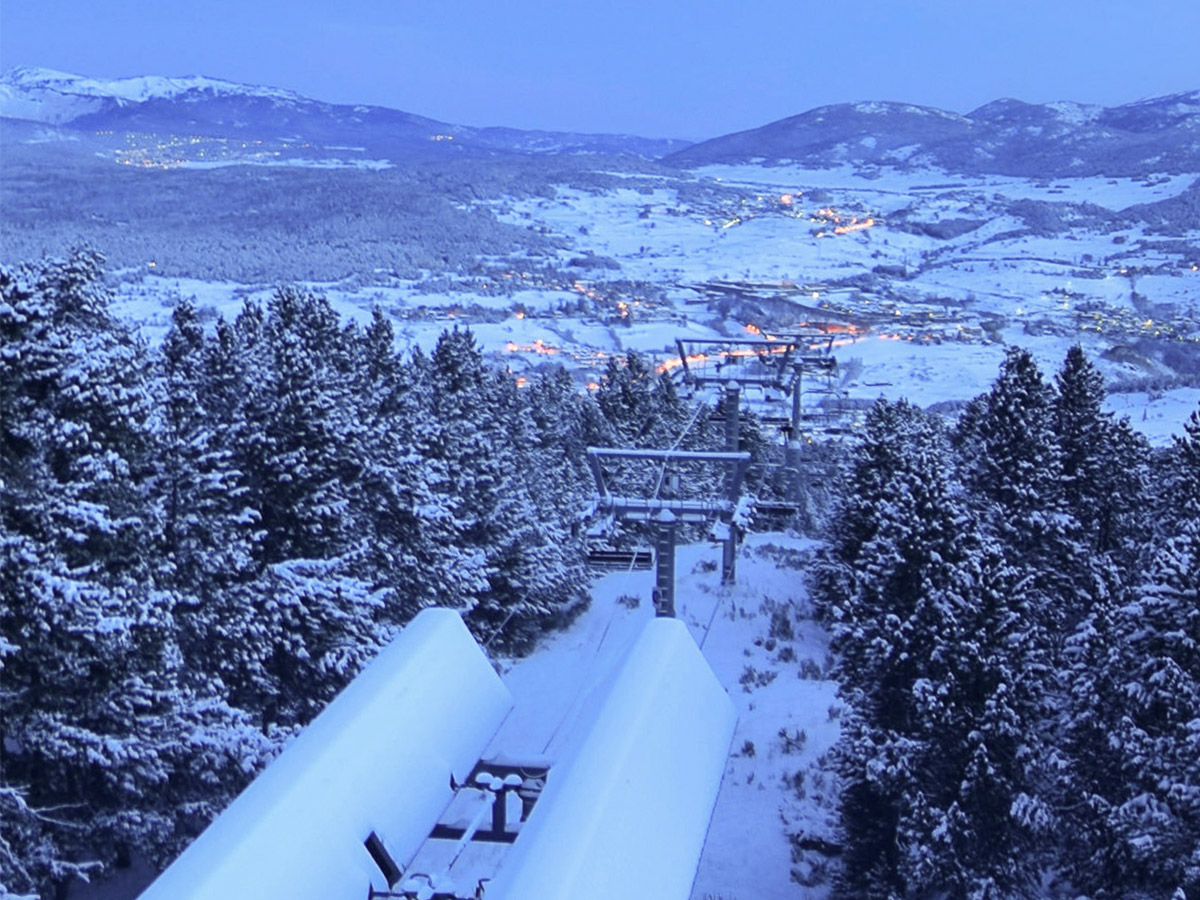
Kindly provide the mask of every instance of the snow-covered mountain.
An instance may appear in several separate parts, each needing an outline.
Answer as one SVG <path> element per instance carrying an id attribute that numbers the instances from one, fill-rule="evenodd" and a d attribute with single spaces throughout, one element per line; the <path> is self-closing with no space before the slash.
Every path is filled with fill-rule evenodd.
<path id="1" fill-rule="evenodd" d="M 448 150 L 463 153 L 612 153 L 655 158 L 686 147 L 686 141 L 619 135 L 587 134 L 459 126 L 385 107 L 325 103 L 282 89 L 242 84 L 200 76 L 173 78 L 154 76 L 100 80 L 39 68 L 21 67 L 0 75 L 0 117 L 30 121 L 86 132 L 128 132 L 277 140 L 284 138 L 337 148 L 352 145 L 371 155 L 445 155 Z"/>
<path id="2" fill-rule="evenodd" d="M 765 160 L 769 162 L 791 161 L 821 167 L 846 163 L 888 165 L 906 168 L 933 166 L 964 174 L 996 174 L 1038 178 L 1103 176 L 1136 178 L 1151 173 L 1200 172 L 1200 92 L 1190 92 L 1109 108 L 1065 102 L 1033 104 L 1011 99 L 996 100 L 966 115 L 899 103 L 860 103 L 826 106 L 759 127 L 695 144 L 669 157 L 669 161 L 686 166 Z"/>
<path id="3" fill-rule="evenodd" d="M 47 122 L 64 122 L 106 106 L 126 106 L 158 99 L 195 98 L 203 96 L 251 96 L 265 98 L 281 103 L 303 103 L 306 98 L 282 89 L 248 85 L 200 76 L 173 78 L 158 76 L 145 76 L 106 80 L 89 78 L 38 67 L 15 67 L 0 77 L 0 113 L 7 117 L 24 118 Z"/>
<path id="4" fill-rule="evenodd" d="M 1108 108 L 1069 102 L 1034 104 L 1012 99 L 995 100 L 966 115 L 906 103 L 866 102 L 824 106 L 756 128 L 689 145 L 683 140 L 457 125 L 380 106 L 331 104 L 285 90 L 198 76 L 174 78 L 151 76 L 103 80 L 24 66 L 0 75 L 0 118 L 31 121 L 81 134 L 114 132 L 300 142 L 337 152 L 353 146 L 365 158 L 438 158 L 454 155 L 535 154 L 621 154 L 666 160 L 685 167 L 751 161 L 796 162 L 820 168 L 844 164 L 886 165 L 909 170 L 928 166 L 968 175 L 996 174 L 1035 178 L 1080 177 L 1140 177 L 1154 173 L 1177 174 L 1200 171 L 1200 90 Z"/>

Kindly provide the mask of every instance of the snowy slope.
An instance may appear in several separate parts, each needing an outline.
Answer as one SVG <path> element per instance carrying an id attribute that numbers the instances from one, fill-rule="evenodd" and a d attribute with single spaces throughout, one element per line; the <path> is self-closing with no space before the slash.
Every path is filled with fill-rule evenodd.
<path id="1" fill-rule="evenodd" d="M 507 153 L 538 155 L 571 154 L 623 154 L 653 158 L 687 147 L 688 141 L 624 135 L 589 134 L 465 127 L 379 106 L 330 104 L 274 87 L 241 84 L 203 76 L 170 77 L 144 76 L 115 79 L 96 79 L 41 68 L 21 67 L 0 74 L 0 117 L 83 129 L 180 136 L 234 137 L 270 140 L 286 137 L 323 144 L 330 151 L 419 149 L 425 155 L 470 152 L 478 154 Z"/>
<path id="2" fill-rule="evenodd" d="M 35 67 L 18 67 L 5 72 L 0 78 L 0 117 L 16 118 L 58 125 L 67 123 L 82 116 L 98 113 L 114 107 L 143 103 L 153 100 L 195 99 L 225 96 L 256 97 L 279 103 L 293 104 L 305 101 L 300 95 L 277 88 L 247 85 L 201 76 L 180 77 L 144 76 L 115 79 L 96 79 Z"/>

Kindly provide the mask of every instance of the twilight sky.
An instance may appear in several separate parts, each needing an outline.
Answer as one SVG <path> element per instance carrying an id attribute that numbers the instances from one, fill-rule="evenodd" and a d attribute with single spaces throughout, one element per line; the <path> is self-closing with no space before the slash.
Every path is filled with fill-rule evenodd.
<path id="1" fill-rule="evenodd" d="M 1003 96 L 1036 102 L 1064 99 L 1111 105 L 1200 87 L 1200 3 L 1195 0 L 604 0 L 201 0 L 186 4 L 165 0 L 4 0 L 0 15 L 0 69 L 29 64 L 98 77 L 198 74 L 289 89 L 324 101 L 386 105 L 453 123 L 703 138 L 756 126 L 824 104 L 860 100 L 899 100 L 964 112 Z"/>

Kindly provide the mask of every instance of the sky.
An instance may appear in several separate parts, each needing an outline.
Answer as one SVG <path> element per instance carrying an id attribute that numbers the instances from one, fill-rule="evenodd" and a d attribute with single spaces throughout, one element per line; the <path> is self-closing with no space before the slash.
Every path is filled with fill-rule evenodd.
<path id="1" fill-rule="evenodd" d="M 1194 45 L 1200 29 L 1198 0 L 595 0 L 200 0 L 184 4 L 167 0 L 4 0 L 0 12 L 0 69 L 32 65 L 101 78 L 141 75 L 201 75 L 286 88 L 322 101 L 388 106 L 452 123 L 699 139 L 754 127 L 826 104 L 864 100 L 894 100 L 966 112 L 1002 96 L 1037 102 L 1068 100 L 1109 105 L 1200 88 L 1200 67 Z"/>

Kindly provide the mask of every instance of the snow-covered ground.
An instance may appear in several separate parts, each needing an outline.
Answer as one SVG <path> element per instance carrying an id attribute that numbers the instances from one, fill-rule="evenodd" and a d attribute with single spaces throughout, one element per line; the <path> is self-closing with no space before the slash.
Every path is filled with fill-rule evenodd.
<path id="1" fill-rule="evenodd" d="M 677 610 L 736 706 L 739 720 L 693 891 L 694 900 L 787 900 L 825 896 L 825 887 L 801 887 L 792 879 L 792 848 L 785 834 L 801 832 L 827 838 L 833 791 L 814 762 L 835 742 L 838 732 L 836 687 L 828 678 L 828 638 L 813 621 L 801 570 L 813 548 L 811 541 L 777 534 L 751 534 L 739 556 L 737 584 L 720 586 L 719 544 L 682 545 L 677 552 Z M 491 747 L 515 755 L 554 756 L 633 644 L 646 621 L 654 616 L 650 599 L 653 571 L 612 573 L 596 581 L 591 605 L 569 629 L 551 637 L 528 659 L 500 661 L 502 677 L 517 703 Z"/>

